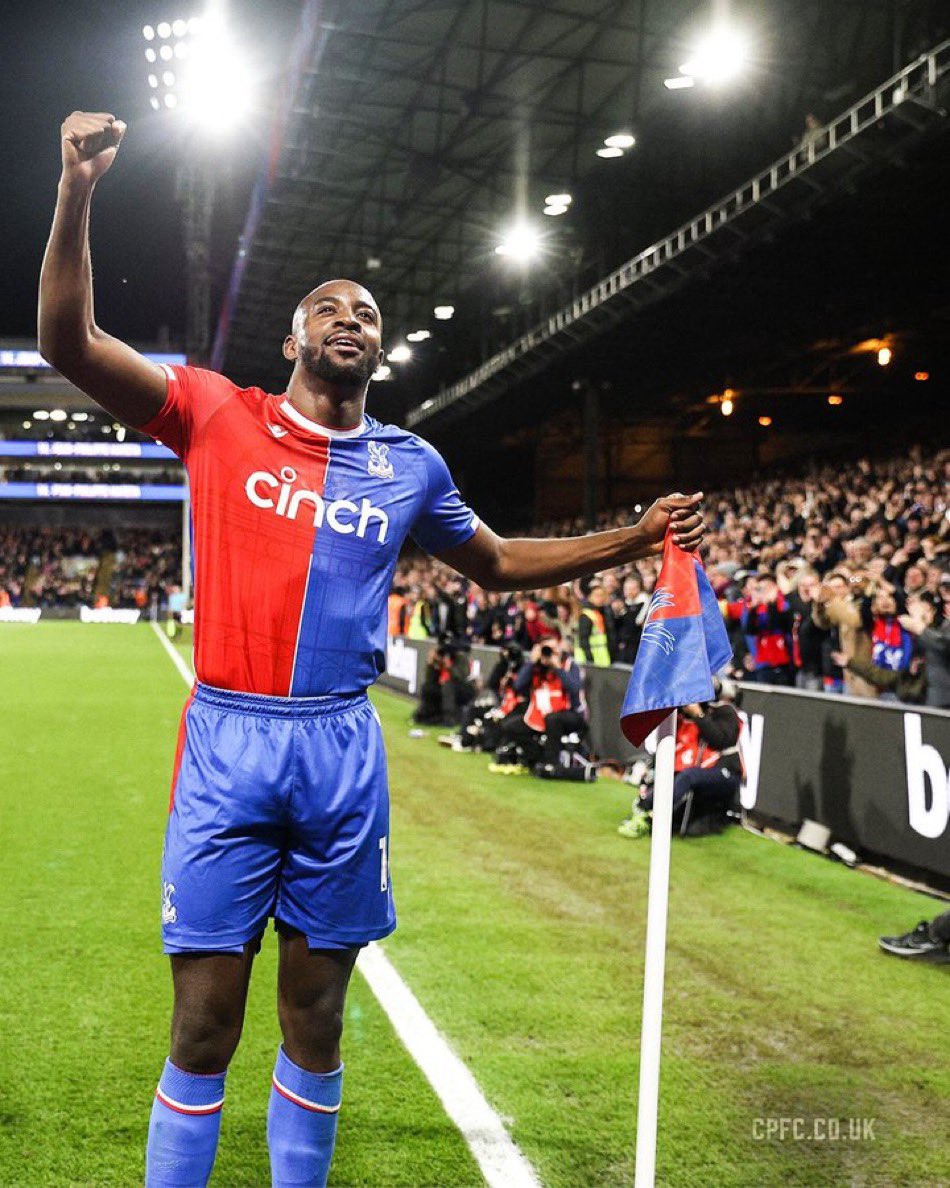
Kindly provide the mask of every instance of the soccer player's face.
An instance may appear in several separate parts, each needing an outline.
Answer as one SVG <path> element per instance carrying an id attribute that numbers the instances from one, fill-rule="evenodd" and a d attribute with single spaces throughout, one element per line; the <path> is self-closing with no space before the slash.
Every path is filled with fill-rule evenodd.
<path id="1" fill-rule="evenodd" d="M 352 282 L 340 281 L 321 286 L 304 299 L 295 318 L 295 334 L 298 358 L 306 369 L 321 379 L 350 386 L 362 386 L 368 383 L 381 362 L 381 316 L 372 295 L 363 287 Z"/>

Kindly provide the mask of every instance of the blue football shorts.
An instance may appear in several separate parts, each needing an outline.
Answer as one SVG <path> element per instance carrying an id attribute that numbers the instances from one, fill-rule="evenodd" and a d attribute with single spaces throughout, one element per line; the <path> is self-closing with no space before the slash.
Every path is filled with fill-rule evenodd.
<path id="1" fill-rule="evenodd" d="M 270 916 L 306 935 L 310 948 L 344 949 L 391 934 L 396 924 L 389 871 L 389 802 L 384 745 L 379 720 L 366 695 L 283 698 L 226 691 L 198 684 L 183 712 L 162 865 L 162 928 L 166 953 L 219 951 L 239 953 L 263 931 Z"/>

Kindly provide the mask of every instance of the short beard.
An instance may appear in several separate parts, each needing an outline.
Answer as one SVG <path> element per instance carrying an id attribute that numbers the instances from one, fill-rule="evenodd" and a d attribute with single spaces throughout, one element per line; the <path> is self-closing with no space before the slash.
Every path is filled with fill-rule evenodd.
<path id="1" fill-rule="evenodd" d="M 375 372 L 377 365 L 375 360 L 365 354 L 349 363 L 337 363 L 327 357 L 321 348 L 305 346 L 300 348 L 298 357 L 303 367 L 311 374 L 327 382 L 354 388 L 361 388 L 367 385 Z"/>

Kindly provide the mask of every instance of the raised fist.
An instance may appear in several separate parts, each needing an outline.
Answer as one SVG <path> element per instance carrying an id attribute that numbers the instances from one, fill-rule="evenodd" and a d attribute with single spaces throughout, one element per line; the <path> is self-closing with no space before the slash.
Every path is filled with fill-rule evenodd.
<path id="1" fill-rule="evenodd" d="M 74 111 L 63 123 L 61 129 L 61 139 L 63 170 L 64 175 L 81 179 L 92 186 L 111 166 L 126 129 L 125 123 L 115 118 L 111 113 Z"/>

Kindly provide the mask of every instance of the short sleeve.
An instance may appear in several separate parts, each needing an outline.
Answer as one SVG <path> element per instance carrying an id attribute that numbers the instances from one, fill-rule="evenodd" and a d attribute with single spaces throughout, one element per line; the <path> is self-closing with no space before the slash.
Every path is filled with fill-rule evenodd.
<path id="1" fill-rule="evenodd" d="M 167 393 L 165 402 L 158 414 L 142 427 L 142 431 L 166 444 L 176 455 L 185 460 L 197 432 L 221 404 L 238 389 L 225 377 L 213 372 L 189 366 L 161 364 L 167 378 Z"/>
<path id="2" fill-rule="evenodd" d="M 444 461 L 435 449 L 425 442 L 420 442 L 424 452 L 427 485 L 423 504 L 411 529 L 412 538 L 427 552 L 436 554 L 462 544 L 474 535 L 479 522 L 472 510 L 464 503 Z"/>

